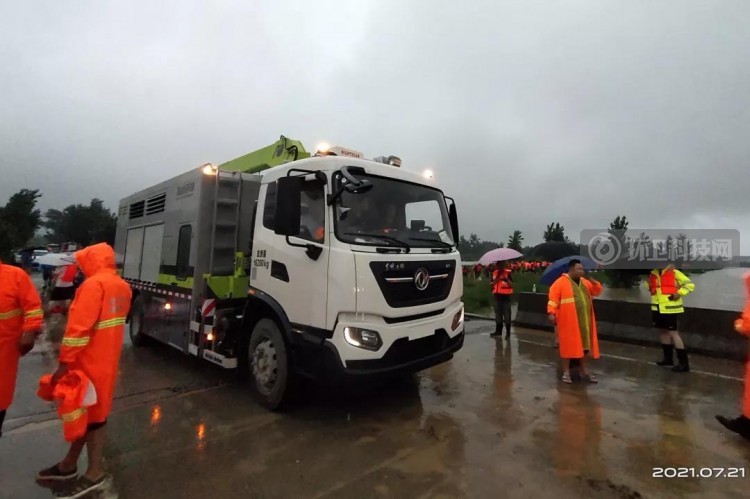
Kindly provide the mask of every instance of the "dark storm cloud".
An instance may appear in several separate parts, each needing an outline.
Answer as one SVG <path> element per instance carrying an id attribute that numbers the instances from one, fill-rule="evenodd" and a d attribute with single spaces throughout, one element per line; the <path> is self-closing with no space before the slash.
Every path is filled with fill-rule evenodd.
<path id="1" fill-rule="evenodd" d="M 490 239 L 504 239 L 516 227 L 526 232 L 527 242 L 538 242 L 545 224 L 560 220 L 573 238 L 580 229 L 607 225 L 617 214 L 626 214 L 637 227 L 735 227 L 750 235 L 748 186 L 750 55 L 750 5 L 742 1 L 694 2 L 677 0 L 657 2 L 382 2 L 233 2 L 109 3 L 27 2 L 2 7 L 0 61 L 7 74 L 0 82 L 0 165 L 3 171 L 0 201 L 24 185 L 43 189 L 45 207 L 102 197 L 111 207 L 127 193 L 207 161 L 221 162 L 271 142 L 281 133 L 300 139 L 311 148 L 320 139 L 362 150 L 368 155 L 399 154 L 409 169 L 433 168 L 444 188 L 459 201 L 463 229 Z"/>

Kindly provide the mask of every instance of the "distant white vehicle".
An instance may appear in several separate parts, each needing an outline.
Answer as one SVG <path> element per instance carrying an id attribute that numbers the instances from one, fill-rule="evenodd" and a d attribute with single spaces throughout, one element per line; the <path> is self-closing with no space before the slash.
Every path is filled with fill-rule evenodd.
<path id="1" fill-rule="evenodd" d="M 40 270 L 40 263 L 37 261 L 39 257 L 43 256 L 49 253 L 48 251 L 44 250 L 34 250 L 32 257 L 32 261 L 31 264 L 33 270 Z"/>

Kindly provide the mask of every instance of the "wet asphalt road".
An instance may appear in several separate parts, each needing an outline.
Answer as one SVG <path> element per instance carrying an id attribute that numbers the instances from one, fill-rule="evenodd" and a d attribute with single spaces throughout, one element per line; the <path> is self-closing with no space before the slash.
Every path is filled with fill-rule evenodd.
<path id="1" fill-rule="evenodd" d="M 694 373 L 681 376 L 651 365 L 657 350 L 605 342 L 594 371 L 601 376 L 599 385 L 562 385 L 556 381 L 557 358 L 548 333 L 519 329 L 510 342 L 490 338 L 491 322 L 468 322 L 466 344 L 451 362 L 380 388 L 345 394 L 311 386 L 290 413 L 274 414 L 262 409 L 228 372 L 158 345 L 141 348 L 125 345 L 115 408 L 110 420 L 107 463 L 114 476 L 113 487 L 95 497 L 147 498 L 228 497 L 318 498 L 421 497 L 747 497 L 750 486 L 750 443 L 725 432 L 712 417 L 718 412 L 733 415 L 739 410 L 741 364 L 693 357 Z M 52 407 L 34 397 L 38 376 L 54 369 L 53 355 L 43 346 L 23 359 L 16 401 L 9 411 L 5 434 L 0 441 L 0 498 L 50 498 L 52 493 L 33 482 L 37 470 L 57 462 L 67 449 Z M 652 478 L 653 467 L 741 467 L 749 478 Z"/>

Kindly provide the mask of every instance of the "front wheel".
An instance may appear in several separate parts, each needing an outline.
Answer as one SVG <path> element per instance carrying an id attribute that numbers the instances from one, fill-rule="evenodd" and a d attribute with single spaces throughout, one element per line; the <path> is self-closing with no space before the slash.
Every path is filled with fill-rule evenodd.
<path id="1" fill-rule="evenodd" d="M 260 403 L 270 410 L 278 410 L 287 402 L 290 396 L 294 375 L 290 369 L 288 352 L 281 332 L 275 322 L 270 319 L 262 319 L 254 327 L 247 352 L 250 377 L 256 397 Z"/>

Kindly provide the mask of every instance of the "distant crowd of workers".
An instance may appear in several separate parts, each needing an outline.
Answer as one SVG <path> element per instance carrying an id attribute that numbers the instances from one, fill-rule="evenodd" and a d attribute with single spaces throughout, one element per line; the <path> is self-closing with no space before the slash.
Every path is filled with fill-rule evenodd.
<path id="1" fill-rule="evenodd" d="M 551 263 L 547 261 L 517 261 L 515 262 L 506 262 L 505 268 L 513 272 L 544 272 Z M 473 275 L 473 277 L 478 279 L 484 276 L 488 278 L 491 276 L 496 267 L 496 263 L 485 265 L 478 263 L 472 265 L 465 265 L 462 267 L 464 276 Z"/>
<path id="2" fill-rule="evenodd" d="M 580 260 L 574 258 L 568 262 L 567 271 L 555 280 L 549 290 L 547 308 L 548 320 L 555 329 L 556 343 L 562 363 L 562 373 L 560 381 L 566 384 L 574 383 L 571 368 L 576 366 L 579 380 L 596 384 L 598 378 L 587 369 L 587 359 L 598 359 L 600 354 L 593 298 L 601 294 L 604 285 L 586 273 Z M 689 360 L 685 344 L 678 331 L 679 319 L 684 312 L 683 298 L 695 290 L 695 284 L 682 272 L 670 264 L 663 268 L 652 269 L 644 283 L 649 290 L 652 315 L 652 326 L 659 332 L 663 359 L 656 361 L 656 365 L 669 368 L 676 373 L 686 373 L 690 371 Z M 513 294 L 513 269 L 520 266 L 503 262 L 498 262 L 491 266 L 491 279 L 489 284 L 494 298 L 495 318 L 495 330 L 490 336 L 495 337 L 502 336 L 503 325 L 506 331 L 505 338 L 510 340 L 511 328 L 511 298 Z M 750 353 L 746 363 L 745 391 L 742 415 L 733 419 L 717 415 L 716 419 L 724 426 L 750 440 Z M 736 331 L 750 337 L 750 273 L 745 276 L 748 298 L 745 310 L 735 324 Z"/>
<path id="3" fill-rule="evenodd" d="M 63 266 L 51 277 L 49 295 L 51 301 L 47 313 L 67 313 L 67 322 L 61 342 L 57 371 L 41 377 L 37 395 L 43 399 L 56 402 L 58 414 L 63 422 L 63 434 L 70 447 L 65 457 L 56 464 L 38 472 L 37 478 L 42 483 L 62 485 L 54 488 L 56 497 L 69 498 L 79 497 L 106 487 L 111 478 L 104 469 L 103 452 L 107 419 L 111 410 L 124 335 L 124 330 L 131 303 L 130 286 L 116 274 L 114 249 L 105 242 L 88 247 L 75 253 L 75 263 Z M 27 272 L 20 268 L 0 262 L 0 437 L 6 411 L 13 401 L 20 357 L 32 350 L 43 327 L 45 314 L 40 295 Z M 78 474 L 78 460 L 85 446 L 88 454 L 88 469 L 82 474 Z M 77 279 L 79 268 L 85 278 L 81 283 Z"/>

